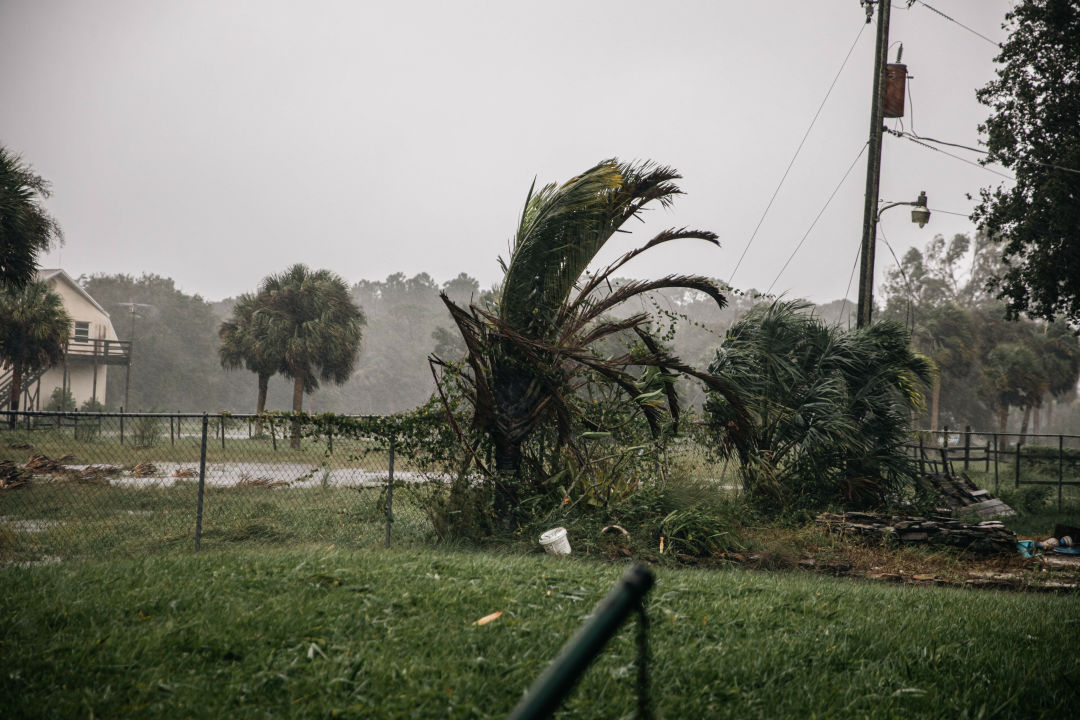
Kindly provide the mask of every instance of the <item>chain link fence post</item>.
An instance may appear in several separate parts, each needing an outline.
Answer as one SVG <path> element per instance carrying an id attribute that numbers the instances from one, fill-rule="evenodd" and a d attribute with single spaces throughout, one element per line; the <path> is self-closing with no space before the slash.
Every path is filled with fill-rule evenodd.
<path id="1" fill-rule="evenodd" d="M 393 519 L 393 491 L 394 475 L 395 447 L 394 436 L 391 435 L 389 444 L 388 463 L 387 497 L 386 504 L 386 526 L 385 547 L 389 549 L 391 541 L 391 527 Z"/>
<path id="2" fill-rule="evenodd" d="M 200 547 L 202 524 L 205 480 L 208 428 L 208 416 L 205 412 L 202 416 L 199 478 L 197 496 L 197 508 L 195 532 L 195 553 L 199 552 Z"/>

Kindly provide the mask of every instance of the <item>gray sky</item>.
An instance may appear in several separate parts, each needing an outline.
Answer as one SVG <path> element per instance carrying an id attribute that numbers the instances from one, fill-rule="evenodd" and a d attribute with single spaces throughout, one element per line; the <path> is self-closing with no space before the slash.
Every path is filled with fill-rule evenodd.
<path id="1" fill-rule="evenodd" d="M 637 278 L 692 271 L 727 280 L 851 44 L 862 35 L 732 284 L 828 301 L 845 295 L 860 238 L 866 159 L 862 156 L 779 280 L 777 274 L 867 140 L 874 31 L 856 0 L 779 0 L 775 2 L 513 2 L 286 2 L 279 0 L 2 0 L 0 9 L 0 140 L 54 184 L 48 207 L 64 227 L 67 244 L 41 260 L 73 274 L 152 272 L 173 278 L 182 289 L 214 300 L 254 289 L 260 279 L 297 261 L 334 270 L 349 282 L 427 271 L 440 282 L 465 271 L 487 286 L 500 278 L 496 255 L 505 255 L 530 181 L 563 181 L 602 158 L 653 159 L 681 170 L 686 193 L 671 211 L 655 210 L 635 234 L 614 239 L 607 260 L 669 226 L 704 227 L 721 235 L 721 250 L 691 241 L 653 251 L 625 269 Z M 903 124 L 924 136 L 975 146 L 986 111 L 973 96 L 993 76 L 996 47 L 924 7 L 895 1 L 889 40 L 903 43 L 913 103 Z M 1001 178 L 903 139 L 885 136 L 881 199 L 910 200 L 926 189 L 931 208 L 967 213 L 973 204 L 964 196 Z M 972 231 L 967 218 L 937 213 L 923 231 L 901 207 L 883 214 L 882 230 L 898 254 L 937 235 Z M 927 0 L 940 11 L 997 42 L 1010 0 Z M 879 242 L 878 279 L 893 258 Z"/>

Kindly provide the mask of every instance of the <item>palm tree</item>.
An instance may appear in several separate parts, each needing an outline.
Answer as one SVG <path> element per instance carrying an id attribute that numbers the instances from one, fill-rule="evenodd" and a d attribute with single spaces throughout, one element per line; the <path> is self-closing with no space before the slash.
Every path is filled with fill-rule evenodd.
<path id="1" fill-rule="evenodd" d="M 228 370 L 244 368 L 257 375 L 258 389 L 255 426 L 256 435 L 262 433 L 262 415 L 265 409 L 269 378 L 277 372 L 281 362 L 281 357 L 265 344 L 259 344 L 253 334 L 254 314 L 266 306 L 267 297 L 245 293 L 240 296 L 233 308 L 232 317 L 221 324 L 218 335 L 221 341 L 219 355 L 222 367 Z"/>
<path id="2" fill-rule="evenodd" d="M 62 242 L 62 232 L 57 222 L 41 206 L 40 201 L 50 195 L 49 184 L 15 154 L 0 145 L 0 287 L 22 288 L 33 280 L 37 265 L 36 260 L 38 253 L 47 251 L 54 241 Z"/>
<path id="3" fill-rule="evenodd" d="M 361 310 L 352 300 L 347 286 L 339 276 L 327 270 L 312 271 L 304 264 L 296 264 L 280 274 L 269 276 L 261 283 L 258 294 L 264 306 L 252 313 L 252 332 L 255 352 L 266 358 L 279 357 L 278 371 L 294 381 L 292 410 L 297 415 L 302 412 L 303 393 L 317 390 L 320 380 L 343 384 L 352 373 L 359 350 L 365 318 Z M 299 418 L 293 420 L 291 446 L 299 447 Z"/>
<path id="4" fill-rule="evenodd" d="M 754 417 L 754 441 L 736 446 L 726 442 L 730 426 L 738 417 L 727 399 L 713 394 L 705 408 L 725 450 L 739 461 L 745 491 L 758 499 L 788 505 L 840 501 L 865 502 L 878 499 L 902 485 L 915 469 L 903 451 L 911 410 L 922 406 L 922 386 L 932 381 L 933 363 L 911 349 L 909 336 L 900 324 L 887 320 L 856 331 L 844 331 L 809 314 L 810 305 L 793 300 L 759 305 L 733 326 L 708 370 L 729 382 Z"/>
<path id="5" fill-rule="evenodd" d="M 12 368 L 12 377 L 10 410 L 17 411 L 24 373 L 37 370 L 59 362 L 63 359 L 65 346 L 71 331 L 72 320 L 64 308 L 62 300 L 45 282 L 33 281 L 18 291 L 9 287 L 0 290 L 0 365 Z M 14 414 L 11 419 L 12 426 L 15 421 Z"/>
<path id="6" fill-rule="evenodd" d="M 690 368 L 664 350 L 648 333 L 649 316 L 642 312 L 619 320 L 606 317 L 618 304 L 651 291 L 668 288 L 688 288 L 707 293 L 721 307 L 727 302 L 715 283 L 701 276 L 680 275 L 649 281 L 631 281 L 612 287 L 611 275 L 645 251 L 672 240 L 694 238 L 717 244 L 715 233 L 684 228 L 664 231 L 642 246 L 627 253 L 598 273 L 582 275 L 603 246 L 629 219 L 638 217 L 651 202 L 667 208 L 681 191 L 674 181 L 681 177 L 675 170 L 649 162 L 629 164 L 607 159 L 565 183 L 529 190 L 495 308 L 459 307 L 444 292 L 441 296 L 465 341 L 469 374 L 465 379 L 474 413 L 473 426 L 487 434 L 493 444 L 497 490 L 507 505 L 515 500 L 510 478 L 519 471 L 523 441 L 542 423 L 554 419 L 560 442 L 573 448 L 572 423 L 579 414 L 574 393 L 593 376 L 615 385 L 641 408 L 655 433 L 659 431 L 663 410 L 653 391 L 643 392 L 630 367 L 655 367 L 666 373 L 678 371 L 698 377 L 739 406 L 722 381 Z M 643 350 L 605 357 L 592 349 L 600 340 L 629 331 L 642 339 Z M 677 423 L 678 407 L 669 382 L 661 393 Z M 432 355 L 433 364 L 451 370 L 451 365 Z M 490 472 L 478 456 L 477 465 Z"/>

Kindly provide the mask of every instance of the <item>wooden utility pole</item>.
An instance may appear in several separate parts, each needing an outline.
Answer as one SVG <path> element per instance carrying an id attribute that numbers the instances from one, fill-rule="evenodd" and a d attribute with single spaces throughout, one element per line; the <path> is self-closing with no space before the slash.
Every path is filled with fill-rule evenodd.
<path id="1" fill-rule="evenodd" d="M 857 313 L 857 327 L 861 328 L 870 324 L 873 307 L 874 258 L 876 239 L 877 209 L 879 194 L 881 155 L 883 134 L 885 79 L 889 36 L 890 0 L 877 0 L 878 21 L 873 82 L 869 146 L 864 211 Z"/>

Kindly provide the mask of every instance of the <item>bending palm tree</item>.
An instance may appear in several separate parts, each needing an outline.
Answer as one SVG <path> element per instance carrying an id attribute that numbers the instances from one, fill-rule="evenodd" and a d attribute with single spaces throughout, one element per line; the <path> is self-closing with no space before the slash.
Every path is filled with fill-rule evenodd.
<path id="1" fill-rule="evenodd" d="M 317 389 L 320 380 L 343 384 L 352 373 L 359 349 L 365 319 L 359 307 L 352 301 L 347 287 L 341 278 L 327 270 L 312 271 L 303 264 L 296 264 L 281 274 L 265 278 L 259 289 L 259 297 L 264 299 L 265 306 L 252 313 L 252 330 L 255 352 L 262 356 L 279 358 L 278 370 L 294 380 L 293 413 L 301 414 L 303 394 Z M 291 447 L 299 447 L 299 419 L 293 421 Z"/>
<path id="2" fill-rule="evenodd" d="M 276 349 L 259 343 L 253 333 L 254 314 L 266 305 L 266 296 L 245 293 L 239 297 L 233 309 L 232 318 L 223 322 L 219 329 L 220 346 L 219 355 L 222 367 L 228 370 L 244 368 L 257 375 L 258 389 L 255 426 L 256 435 L 262 433 L 262 414 L 264 413 L 269 379 L 277 371 L 282 362 L 280 355 L 271 351 Z"/>
<path id="3" fill-rule="evenodd" d="M 72 321 L 64 308 L 61 297 L 50 290 L 45 282 L 35 281 L 18 290 L 8 288 L 0 291 L 0 364 L 11 368 L 12 376 L 10 410 L 18 410 L 24 372 L 40 369 L 61 361 L 71 329 Z M 10 421 L 13 426 L 16 419 L 13 414 Z"/>
<path id="4" fill-rule="evenodd" d="M 627 164 L 606 160 L 560 186 L 552 184 L 529 193 L 514 241 L 497 309 L 490 312 L 474 306 L 462 310 L 443 293 L 442 297 L 466 342 L 471 377 L 465 378 L 474 410 L 474 426 L 488 434 L 494 446 L 495 467 L 505 502 L 514 501 L 504 477 L 515 474 L 520 467 L 522 443 L 541 422 L 554 417 L 561 442 L 573 448 L 571 424 L 577 413 L 573 395 L 591 373 L 617 386 L 639 405 L 656 433 L 664 410 L 656 391 L 644 393 L 629 367 L 655 367 L 666 373 L 678 370 L 698 378 L 739 406 L 723 381 L 689 367 L 667 353 L 648 333 L 649 316 L 643 313 L 623 319 L 607 319 L 605 315 L 621 302 L 660 288 L 688 288 L 708 293 L 722 308 L 726 299 L 711 280 L 698 276 L 670 276 L 654 281 L 631 281 L 611 290 L 611 275 L 641 253 L 672 240 L 693 238 L 716 244 L 715 233 L 682 228 L 664 231 L 641 247 L 626 254 L 597 274 L 582 276 L 601 248 L 628 220 L 637 216 L 653 201 L 667 208 L 681 191 L 673 181 L 680 177 L 675 170 L 650 163 Z M 627 331 L 638 333 L 645 351 L 604 358 L 590 349 L 598 340 Z M 670 383 L 665 383 L 668 407 L 677 423 L 678 407 Z M 432 356 L 433 365 L 449 366 Z"/>

